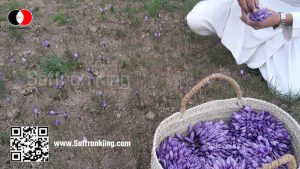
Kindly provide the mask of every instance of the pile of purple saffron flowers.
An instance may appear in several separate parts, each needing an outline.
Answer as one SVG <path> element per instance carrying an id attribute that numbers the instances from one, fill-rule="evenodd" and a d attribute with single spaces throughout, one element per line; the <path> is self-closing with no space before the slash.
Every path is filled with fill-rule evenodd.
<path id="1" fill-rule="evenodd" d="M 178 133 L 169 137 L 162 141 L 156 152 L 159 161 L 164 169 L 248 169 L 255 169 L 280 157 L 285 154 L 293 154 L 291 146 L 291 136 L 288 131 L 281 122 L 278 122 L 270 113 L 265 111 L 261 112 L 257 112 L 248 106 L 244 106 L 240 111 L 232 113 L 231 120 L 229 124 L 222 121 L 210 121 L 198 122 L 193 126 L 189 126 L 186 137 Z M 284 169 L 288 168 L 288 165 L 280 167 Z"/>
<path id="2" fill-rule="evenodd" d="M 264 9 L 260 9 L 256 12 L 254 12 L 250 13 L 249 18 L 252 21 L 258 22 L 262 22 L 272 16 L 272 12 L 268 9 L 266 8 L 262 8 Z"/>

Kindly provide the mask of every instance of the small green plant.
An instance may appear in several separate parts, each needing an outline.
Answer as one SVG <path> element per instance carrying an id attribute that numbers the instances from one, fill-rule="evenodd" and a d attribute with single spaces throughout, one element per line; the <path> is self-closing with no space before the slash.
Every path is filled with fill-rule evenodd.
<path id="1" fill-rule="evenodd" d="M 9 10 L 20 9 L 22 5 L 20 2 L 15 1 L 11 1 L 8 6 Z"/>
<path id="2" fill-rule="evenodd" d="M 179 7 L 179 6 L 167 0 L 151 0 L 148 7 L 148 11 L 150 16 L 153 17 L 159 16 L 158 15 L 160 10 L 163 10 L 171 12 L 176 11 Z"/>
<path id="3" fill-rule="evenodd" d="M 0 23 L 2 21 L 6 21 L 7 17 L 6 19 L 6 16 L 1 15 L 0 18 Z"/>
<path id="4" fill-rule="evenodd" d="M 123 75 L 121 75 L 120 78 L 120 84 L 126 86 L 128 86 L 130 84 L 130 80 L 129 76 Z"/>
<path id="5" fill-rule="evenodd" d="M 189 0 L 185 1 L 185 2 L 182 8 L 181 9 L 181 13 L 182 17 L 185 17 L 188 13 L 195 5 L 196 4 L 200 1 L 198 0 Z"/>
<path id="6" fill-rule="evenodd" d="M 4 132 L 0 132 L 0 143 L 3 144 L 9 144 L 10 140 L 9 134 Z"/>
<path id="7" fill-rule="evenodd" d="M 183 71 L 185 69 L 184 66 L 186 62 L 186 55 L 183 51 L 181 54 L 181 55 L 178 56 L 174 58 L 175 67 L 178 69 Z"/>
<path id="8" fill-rule="evenodd" d="M 4 97 L 6 94 L 6 89 L 5 82 L 2 80 L 0 80 L 0 98 Z"/>
<path id="9" fill-rule="evenodd" d="M 128 102 L 128 110 L 131 112 L 136 109 L 138 110 L 142 110 L 145 109 L 145 105 L 142 99 L 143 98 L 138 97 L 140 96 L 135 96 L 133 95 L 129 97 Z"/>
<path id="10" fill-rule="evenodd" d="M 203 72 L 201 67 L 197 67 L 192 70 L 193 79 L 196 81 L 201 80 L 199 79 L 203 78 Z"/>
<path id="11" fill-rule="evenodd" d="M 61 75 L 66 73 L 70 71 L 70 65 L 66 63 L 66 61 L 65 60 L 61 58 L 56 55 L 49 55 L 51 56 L 47 56 L 40 64 L 40 67 L 43 72 L 47 75 L 54 77 L 58 75 Z"/>
<path id="12" fill-rule="evenodd" d="M 132 147 L 133 156 L 137 159 L 137 162 L 135 168 L 139 169 L 142 168 L 143 168 L 142 165 L 143 161 L 141 153 L 143 150 L 142 146 L 141 148 L 142 142 L 140 138 L 142 136 L 136 136 L 132 138 L 131 141 L 133 146 Z"/>
<path id="13" fill-rule="evenodd" d="M 131 26 L 135 28 L 139 27 L 141 24 L 141 20 L 138 16 L 137 14 L 140 13 L 139 9 L 134 8 L 128 5 L 129 6 L 126 6 L 123 10 L 123 12 L 130 22 L 130 26 Z"/>
<path id="14" fill-rule="evenodd" d="M 67 8 L 70 9 L 79 8 L 80 6 L 80 2 L 72 1 L 68 1 L 66 5 Z"/>
<path id="15" fill-rule="evenodd" d="M 62 57 L 60 57 L 54 54 L 51 54 L 47 56 L 41 61 L 40 66 L 41 69 L 45 74 L 50 76 L 51 77 L 56 77 L 54 76 L 65 74 L 69 72 L 74 70 L 78 70 L 82 67 L 81 64 L 78 59 L 74 58 L 74 56 L 69 49 L 67 49 Z"/>
<path id="16" fill-rule="evenodd" d="M 234 62 L 233 58 L 231 56 L 230 52 L 226 49 L 222 47 L 214 47 L 209 54 L 209 61 L 213 64 L 217 66 L 225 66 L 229 65 Z"/>
<path id="17" fill-rule="evenodd" d="M 22 39 L 24 34 L 24 31 L 19 29 L 16 27 L 9 27 L 8 30 L 9 34 L 13 37 L 17 39 Z"/>
<path id="18" fill-rule="evenodd" d="M 66 25 L 68 22 L 68 18 L 66 13 L 61 11 L 59 12 L 54 14 L 51 18 L 54 23 L 58 23 L 60 25 Z"/>
<path id="19" fill-rule="evenodd" d="M 128 68 L 129 65 L 128 65 L 127 61 L 122 59 L 123 60 L 119 60 L 119 64 L 121 69 L 125 69 Z"/>
<path id="20" fill-rule="evenodd" d="M 66 58 L 66 64 L 70 69 L 71 71 L 75 70 L 79 70 L 82 66 L 78 59 L 75 59 L 74 56 L 68 48 L 64 53 L 64 58 Z"/>
<path id="21" fill-rule="evenodd" d="M 167 82 L 165 78 L 163 78 L 159 77 L 155 82 L 155 88 L 158 89 L 163 89 L 167 84 Z"/>
<path id="22" fill-rule="evenodd" d="M 125 39 L 126 35 L 127 36 L 125 31 L 121 29 L 117 29 L 115 34 L 118 39 Z"/>

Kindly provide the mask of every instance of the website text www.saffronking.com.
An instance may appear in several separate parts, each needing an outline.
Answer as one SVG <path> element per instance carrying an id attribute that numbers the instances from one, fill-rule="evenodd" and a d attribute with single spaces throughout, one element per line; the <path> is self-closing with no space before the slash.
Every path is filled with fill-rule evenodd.
<path id="1" fill-rule="evenodd" d="M 131 146 L 131 142 L 129 141 L 114 141 L 100 140 L 92 141 L 84 139 L 85 140 L 81 140 L 65 141 L 54 141 L 54 146 L 59 147 L 112 147 L 110 148 L 119 147 L 129 147 Z"/>

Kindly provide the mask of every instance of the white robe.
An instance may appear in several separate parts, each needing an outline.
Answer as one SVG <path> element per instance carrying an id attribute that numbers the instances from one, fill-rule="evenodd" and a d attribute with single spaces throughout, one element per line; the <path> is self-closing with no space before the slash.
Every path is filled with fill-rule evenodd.
<path id="1" fill-rule="evenodd" d="M 221 39 L 223 45 L 229 49 L 238 64 L 246 64 L 251 68 L 255 69 L 258 68 L 264 78 L 273 89 L 275 88 L 280 94 L 292 96 L 298 95 L 300 91 L 300 7 L 292 6 L 291 4 L 296 5 L 294 4 L 300 5 L 300 0 L 283 0 L 286 1 L 293 1 L 292 3 L 279 1 L 280 0 L 260 0 L 260 6 L 269 8 L 281 12 L 291 13 L 293 16 L 293 26 L 278 29 L 268 28 L 259 30 L 255 30 L 251 27 L 245 24 L 240 20 L 241 10 L 237 0 L 205 0 L 199 2 L 186 17 L 189 26 L 196 34 L 205 35 L 217 34 Z"/>

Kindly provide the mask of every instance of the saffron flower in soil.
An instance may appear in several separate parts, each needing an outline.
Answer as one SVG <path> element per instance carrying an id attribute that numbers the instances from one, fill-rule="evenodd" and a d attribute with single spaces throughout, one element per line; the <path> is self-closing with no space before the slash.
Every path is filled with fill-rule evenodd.
<path id="1" fill-rule="evenodd" d="M 105 110 L 108 106 L 108 102 L 105 100 L 103 100 L 102 102 L 102 106 Z"/>
<path id="2" fill-rule="evenodd" d="M 42 44 L 43 44 L 44 47 L 48 47 L 49 48 L 51 46 L 50 41 L 46 39 L 47 40 L 44 40 Z"/>
<path id="3" fill-rule="evenodd" d="M 53 125 L 58 126 L 61 124 L 60 120 L 56 119 L 57 120 L 53 120 L 52 124 L 53 122 Z"/>
<path id="4" fill-rule="evenodd" d="M 72 31 L 72 26 L 70 25 L 68 25 L 67 28 L 69 31 Z"/>
<path id="5" fill-rule="evenodd" d="M 56 84 L 56 89 L 59 90 L 60 90 L 64 87 L 65 83 L 65 81 L 64 76 L 61 76 L 60 78 L 60 82 L 57 86 Z"/>
<path id="6" fill-rule="evenodd" d="M 78 79 L 78 81 L 81 85 L 83 83 L 84 77 L 83 76 L 79 76 Z"/>
<path id="7" fill-rule="evenodd" d="M 22 64 L 26 63 L 27 59 L 26 61 L 26 58 L 22 57 L 21 59 L 21 63 L 24 63 Z"/>
<path id="8" fill-rule="evenodd" d="M 242 68 L 240 71 L 240 77 L 243 77 L 244 75 L 244 70 Z"/>
<path id="9" fill-rule="evenodd" d="M 57 115 L 58 113 L 54 111 L 50 111 L 49 114 L 52 115 Z"/>
<path id="10" fill-rule="evenodd" d="M 76 53 L 78 52 L 74 53 L 74 59 L 77 60 L 78 60 L 78 53 Z"/>
<path id="11" fill-rule="evenodd" d="M 104 96 L 104 93 L 101 91 L 99 91 L 98 94 L 101 98 L 102 97 Z"/>
<path id="12" fill-rule="evenodd" d="M 68 113 L 66 112 L 65 111 L 63 115 L 64 119 L 67 119 L 68 117 Z"/>
<path id="13" fill-rule="evenodd" d="M 34 108 L 33 113 L 38 116 L 40 113 L 40 112 L 39 108 L 35 107 L 37 108 Z"/>
<path id="14" fill-rule="evenodd" d="M 148 20 L 148 16 L 144 16 L 144 22 L 147 22 Z"/>
<path id="15" fill-rule="evenodd" d="M 158 38 L 161 36 L 161 32 L 155 32 L 154 35 L 157 39 Z"/>

